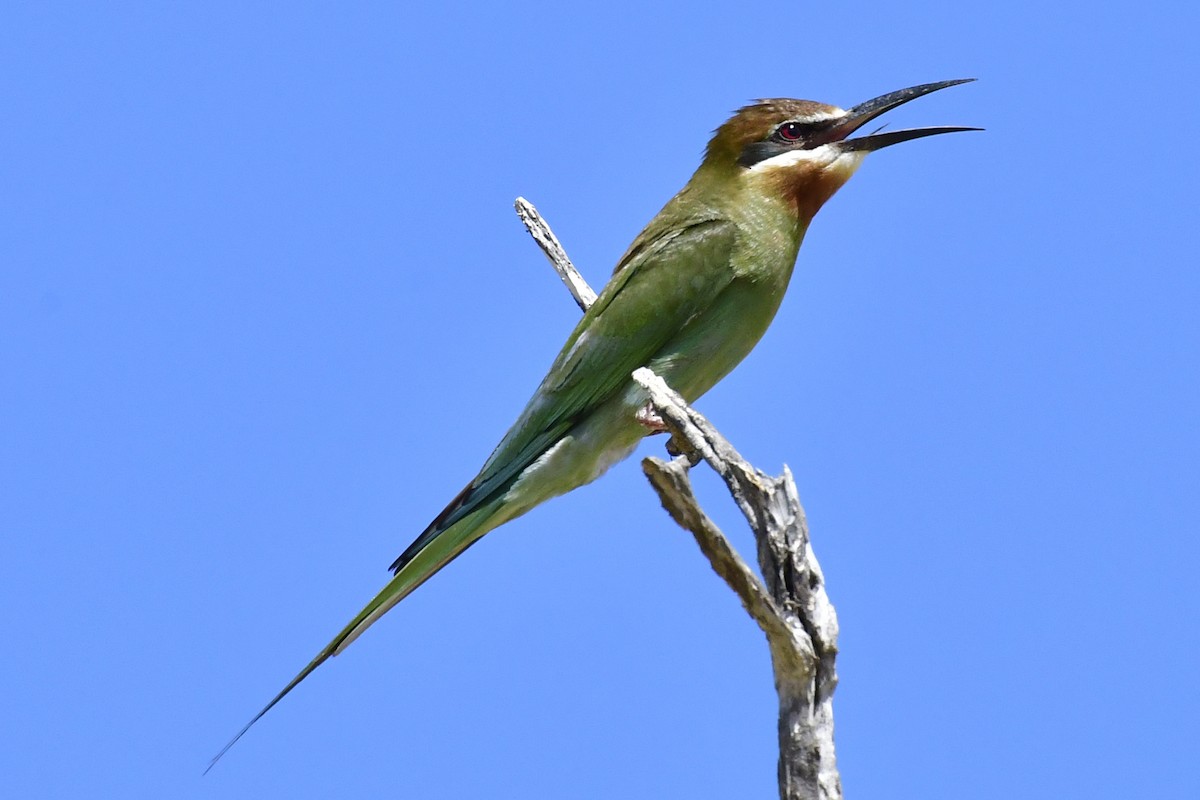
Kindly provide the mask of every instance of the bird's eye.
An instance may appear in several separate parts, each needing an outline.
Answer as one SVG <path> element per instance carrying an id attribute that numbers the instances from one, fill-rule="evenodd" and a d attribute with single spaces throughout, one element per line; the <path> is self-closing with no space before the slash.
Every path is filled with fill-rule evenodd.
<path id="1" fill-rule="evenodd" d="M 780 126 L 776 131 L 776 137 L 785 142 L 794 142 L 799 141 L 802 137 L 802 130 L 801 125 L 795 122 L 787 122 Z"/>

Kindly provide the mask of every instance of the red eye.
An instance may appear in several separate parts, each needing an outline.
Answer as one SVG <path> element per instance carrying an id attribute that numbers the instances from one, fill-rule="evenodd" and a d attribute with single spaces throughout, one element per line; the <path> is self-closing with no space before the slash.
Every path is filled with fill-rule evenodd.
<path id="1" fill-rule="evenodd" d="M 794 122 L 789 122 L 780 126 L 776 132 L 777 136 L 782 140 L 789 142 L 794 142 L 800 140 L 802 136 L 801 126 Z"/>

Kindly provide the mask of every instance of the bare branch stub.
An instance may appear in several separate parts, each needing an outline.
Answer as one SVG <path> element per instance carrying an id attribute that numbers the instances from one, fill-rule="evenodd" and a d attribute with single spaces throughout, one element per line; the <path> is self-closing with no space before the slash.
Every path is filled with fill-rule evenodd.
<path id="1" fill-rule="evenodd" d="M 586 312 L 597 296 L 569 259 L 557 238 L 533 205 L 519 196 L 513 204 L 519 217 L 564 283 L 581 309 Z"/>

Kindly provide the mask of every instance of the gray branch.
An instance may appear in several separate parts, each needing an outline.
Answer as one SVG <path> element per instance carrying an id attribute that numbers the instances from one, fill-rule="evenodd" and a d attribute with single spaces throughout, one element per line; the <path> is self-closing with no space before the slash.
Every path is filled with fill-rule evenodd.
<path id="1" fill-rule="evenodd" d="M 548 225 L 533 206 L 523 198 L 519 197 L 514 202 L 516 212 L 528 231 L 545 255 L 582 310 L 586 310 L 595 300 L 597 296 L 568 258 L 560 243 Z"/>
<path id="2" fill-rule="evenodd" d="M 823 575 L 810 545 L 807 524 L 792 475 L 786 465 L 782 476 L 772 477 L 751 466 L 711 424 L 648 368 L 635 370 L 632 378 L 650 394 L 650 404 L 671 436 L 668 450 L 679 454 L 669 462 L 654 458 L 643 459 L 643 469 L 666 510 L 680 526 L 691 532 L 714 570 L 730 586 L 767 637 L 780 706 L 778 728 L 780 750 L 778 775 L 781 800 L 841 800 L 842 792 L 834 751 L 832 696 L 837 683 L 836 666 L 838 626 L 836 614 L 826 594 Z M 689 469 L 703 460 L 721 476 L 756 537 L 761 580 L 700 507 L 689 478 Z M 516 204 L 519 215 L 584 311 L 596 297 L 569 260 L 558 241 L 530 203 L 518 197 Z"/>
<path id="3" fill-rule="evenodd" d="M 842 793 L 834 750 L 832 696 L 837 683 L 835 667 L 838 629 L 835 611 L 825 592 L 823 575 L 810 545 L 806 521 L 790 470 L 774 478 L 752 467 L 713 426 L 649 369 L 641 368 L 632 377 L 650 393 L 650 401 L 672 436 L 673 448 L 681 454 L 668 463 L 656 458 L 643 459 L 643 469 L 668 512 L 678 524 L 691 532 L 715 571 L 730 585 L 767 637 L 779 701 L 779 781 L 782 800 L 840 800 Z M 755 535 L 763 584 L 698 505 L 687 472 L 702 458 L 723 479 Z"/>

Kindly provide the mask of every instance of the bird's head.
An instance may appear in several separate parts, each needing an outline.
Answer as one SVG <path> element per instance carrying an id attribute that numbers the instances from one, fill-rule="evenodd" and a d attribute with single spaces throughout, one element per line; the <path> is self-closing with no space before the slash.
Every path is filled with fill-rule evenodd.
<path id="1" fill-rule="evenodd" d="M 734 180 L 749 182 L 756 189 L 786 198 L 798 216 L 807 220 L 850 178 L 867 153 L 907 140 L 944 133 L 979 129 L 959 127 L 929 127 L 894 131 L 849 138 L 854 132 L 883 113 L 923 95 L 973 79 L 959 79 L 921 85 L 893 92 L 846 109 L 811 101 L 781 98 L 762 100 L 743 108 L 718 128 L 708 146 L 700 173 L 715 171 Z"/>

